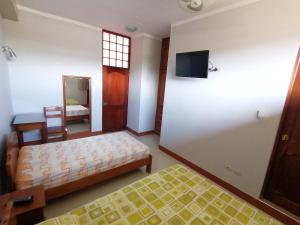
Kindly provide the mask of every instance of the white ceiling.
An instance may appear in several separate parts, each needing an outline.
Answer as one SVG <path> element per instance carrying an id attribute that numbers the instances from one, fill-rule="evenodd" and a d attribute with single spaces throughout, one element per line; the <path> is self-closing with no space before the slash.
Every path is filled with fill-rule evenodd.
<path id="1" fill-rule="evenodd" d="M 165 37 L 169 36 L 170 30 L 170 25 L 173 23 L 216 10 L 241 2 L 241 0 L 203 0 L 204 4 L 204 9 L 198 13 L 189 13 L 181 9 L 176 0 L 18 0 L 19 4 L 33 9 L 82 22 L 91 25 L 132 36 L 130 33 L 126 32 L 125 27 L 127 25 L 133 25 L 138 27 L 138 31 L 134 34 L 143 33 L 147 33 L 154 36 L 161 37 Z"/>

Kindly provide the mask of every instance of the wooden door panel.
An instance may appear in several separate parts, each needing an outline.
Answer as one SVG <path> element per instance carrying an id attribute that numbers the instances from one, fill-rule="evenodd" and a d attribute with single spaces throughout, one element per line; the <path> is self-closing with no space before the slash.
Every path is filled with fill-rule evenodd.
<path id="1" fill-rule="evenodd" d="M 162 117 L 163 111 L 164 98 L 165 92 L 165 86 L 167 70 L 168 59 L 169 47 L 169 38 L 165 38 L 162 42 L 161 59 L 160 67 L 159 82 L 158 88 L 157 107 L 156 114 L 155 129 L 156 133 L 160 134 L 161 128 Z"/>
<path id="2" fill-rule="evenodd" d="M 168 60 L 169 46 L 170 39 L 168 38 L 164 38 L 166 39 L 163 39 L 162 43 L 161 58 L 160 69 L 165 70 L 167 69 Z"/>
<path id="3" fill-rule="evenodd" d="M 276 189 L 298 203 L 300 203 L 300 194 L 299 190 L 300 186 L 299 187 L 300 181 L 300 175 L 299 177 L 300 171 L 300 155 L 289 154 L 287 153 L 284 157 L 282 164 L 282 170 L 281 174 L 282 178 L 281 182 L 279 182 L 279 187 Z"/>
<path id="4" fill-rule="evenodd" d="M 126 126 L 124 118 L 124 110 L 121 106 L 121 108 L 117 107 L 104 107 L 103 112 L 103 117 L 104 117 L 106 121 L 103 125 L 105 132 L 109 132 L 123 130 L 124 128 L 124 126 Z M 111 122 L 112 121 L 114 122 Z"/>
<path id="5" fill-rule="evenodd" d="M 111 67 L 103 66 L 103 132 L 109 132 L 121 130 L 126 128 L 127 120 L 128 96 L 128 81 L 129 81 L 128 77 L 129 71 L 126 69 Z"/>
<path id="6" fill-rule="evenodd" d="M 300 67 L 300 50 L 296 61 L 296 65 L 294 71 L 294 76 L 286 102 L 279 129 L 273 155 L 272 158 L 264 193 L 264 197 L 273 202 L 300 216 Z"/>

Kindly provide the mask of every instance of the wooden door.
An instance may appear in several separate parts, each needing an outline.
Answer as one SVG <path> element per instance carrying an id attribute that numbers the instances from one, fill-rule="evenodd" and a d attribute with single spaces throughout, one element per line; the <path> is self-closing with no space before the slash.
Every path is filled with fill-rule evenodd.
<path id="1" fill-rule="evenodd" d="M 115 131 L 122 130 L 126 128 L 127 120 L 128 98 L 128 93 L 129 71 L 128 69 L 120 68 L 113 67 L 103 66 L 103 124 L 103 132 L 110 132 Z"/>
<path id="2" fill-rule="evenodd" d="M 264 197 L 274 203 L 279 205 L 288 210 L 300 216 L 300 58 L 300 49 L 299 52 L 296 63 L 293 80 L 291 84 L 290 89 L 281 120 L 280 126 L 278 132 L 273 154 L 271 158 L 271 162 L 265 186 Z"/>
<path id="3" fill-rule="evenodd" d="M 162 42 L 161 58 L 160 67 L 159 82 L 158 89 L 157 106 L 155 124 L 155 132 L 160 135 L 162 119 L 163 109 L 164 100 L 165 88 L 166 77 L 168 60 L 169 44 L 169 38 L 165 38 Z"/>

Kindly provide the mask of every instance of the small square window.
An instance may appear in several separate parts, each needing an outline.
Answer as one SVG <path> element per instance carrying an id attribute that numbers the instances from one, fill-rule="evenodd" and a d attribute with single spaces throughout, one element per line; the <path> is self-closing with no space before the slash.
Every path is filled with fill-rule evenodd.
<path id="1" fill-rule="evenodd" d="M 108 31 L 104 31 L 102 37 L 103 37 L 102 46 L 102 58 L 103 58 L 102 62 L 104 66 L 109 66 L 123 68 L 129 68 L 129 64 L 130 44 L 130 38 L 125 37 L 122 35 L 117 35 L 113 33 Z"/>
<path id="2" fill-rule="evenodd" d="M 109 41 L 109 33 L 103 32 L 103 40 L 105 41 Z"/>
<path id="3" fill-rule="evenodd" d="M 110 51 L 110 58 L 111 58 L 115 59 L 116 57 L 116 52 L 114 51 Z"/>
<path id="4" fill-rule="evenodd" d="M 116 66 L 116 60 L 114 59 L 110 59 L 110 64 L 109 62 L 110 66 Z"/>
<path id="5" fill-rule="evenodd" d="M 117 67 L 122 67 L 122 61 L 121 60 L 117 60 Z"/>
<path id="6" fill-rule="evenodd" d="M 110 34 L 110 42 L 112 42 L 116 43 L 116 35 L 112 34 Z"/>
<path id="7" fill-rule="evenodd" d="M 103 58 L 103 65 L 108 66 L 109 66 L 109 58 Z"/>
<path id="8" fill-rule="evenodd" d="M 128 53 L 129 51 L 129 50 L 128 46 L 123 46 L 123 51 L 124 53 Z"/>
<path id="9" fill-rule="evenodd" d="M 103 41 L 103 49 L 109 49 L 109 42 L 105 41 Z"/>
<path id="10" fill-rule="evenodd" d="M 123 61 L 123 68 L 128 68 L 128 62 L 127 61 Z"/>
<path id="11" fill-rule="evenodd" d="M 124 61 L 128 61 L 128 54 L 124 53 L 123 55 L 123 59 Z"/>
<path id="12" fill-rule="evenodd" d="M 123 44 L 123 37 L 119 36 L 117 36 L 117 43 L 119 44 Z"/>
<path id="13" fill-rule="evenodd" d="M 109 50 L 103 49 L 103 57 L 109 58 Z"/>
<path id="14" fill-rule="evenodd" d="M 114 43 L 110 43 L 110 50 L 116 51 L 116 44 Z"/>
<path id="15" fill-rule="evenodd" d="M 118 52 L 117 53 L 117 59 L 122 60 L 122 53 Z"/>
<path id="16" fill-rule="evenodd" d="M 124 43 L 123 44 L 127 46 L 129 46 L 129 39 L 128 38 L 124 38 Z"/>
<path id="17" fill-rule="evenodd" d="M 119 44 L 117 44 L 117 50 L 118 52 L 122 52 L 123 50 L 123 46 Z"/>

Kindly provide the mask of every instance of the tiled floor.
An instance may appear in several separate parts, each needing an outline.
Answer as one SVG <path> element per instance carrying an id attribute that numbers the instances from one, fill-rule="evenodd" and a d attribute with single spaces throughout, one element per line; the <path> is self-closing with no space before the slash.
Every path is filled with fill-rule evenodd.
<path id="1" fill-rule="evenodd" d="M 47 219 L 60 215 L 82 205 L 92 201 L 111 192 L 115 191 L 129 184 L 146 176 L 145 168 L 135 171 L 103 183 L 98 184 L 93 186 L 89 188 L 64 197 L 47 203 L 47 206 L 44 211 Z M 162 169 L 179 162 L 170 157 L 159 150 L 158 151 L 159 138 L 156 134 L 139 137 L 134 136 L 145 144 L 150 147 L 150 150 L 153 157 L 152 172 L 155 172 Z"/>

